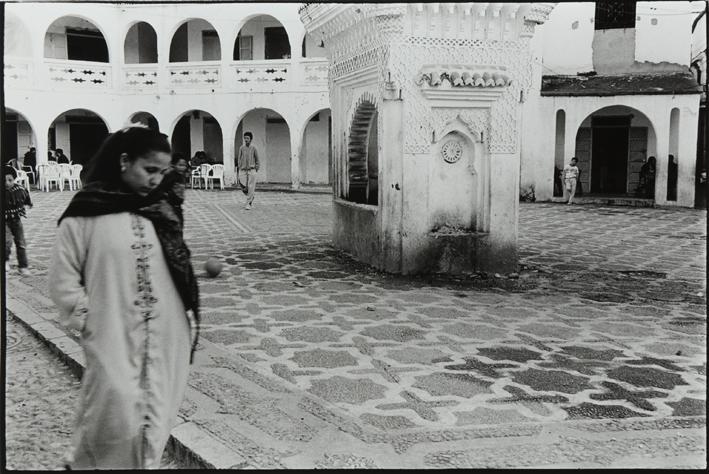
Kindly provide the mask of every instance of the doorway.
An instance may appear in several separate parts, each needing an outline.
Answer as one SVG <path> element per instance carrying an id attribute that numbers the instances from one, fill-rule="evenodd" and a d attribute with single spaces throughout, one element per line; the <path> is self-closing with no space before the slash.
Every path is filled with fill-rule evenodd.
<path id="1" fill-rule="evenodd" d="M 629 133 L 631 116 L 613 116 L 609 117 L 592 117 L 592 135 L 591 184 L 591 193 L 616 194 L 626 194 L 627 190 L 629 139 Z"/>
<path id="2" fill-rule="evenodd" d="M 102 121 L 92 123 L 70 123 L 69 133 L 70 131 L 70 158 L 74 164 L 81 164 L 85 166 L 100 147 L 104 140 L 108 135 L 108 129 Z"/>

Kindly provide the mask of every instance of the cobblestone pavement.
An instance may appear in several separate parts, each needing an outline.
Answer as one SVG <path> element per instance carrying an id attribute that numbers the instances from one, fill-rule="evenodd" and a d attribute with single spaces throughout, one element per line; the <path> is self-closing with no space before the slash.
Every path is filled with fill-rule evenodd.
<path id="1" fill-rule="evenodd" d="M 203 314 L 202 340 L 176 432 L 190 425 L 208 434 L 210 445 L 222 445 L 225 466 L 266 468 L 361 467 L 705 467 L 706 336 L 705 283 L 706 213 L 696 210 L 521 204 L 519 224 L 521 271 L 510 278 L 479 275 L 467 278 L 401 277 L 382 274 L 349 259 L 331 247 L 331 196 L 287 193 L 258 193 L 253 211 L 243 211 L 243 196 L 238 192 L 188 191 L 186 236 L 200 274 Z M 26 225 L 32 276 L 9 275 L 8 292 L 46 317 L 55 311 L 47 297 L 46 272 L 55 224 L 71 193 L 33 193 L 34 206 Z M 200 266 L 212 254 L 226 265 L 219 278 L 207 278 Z"/>
<path id="2" fill-rule="evenodd" d="M 70 447 L 72 425 L 74 421 L 75 406 L 78 402 L 80 381 L 51 352 L 24 327 L 10 316 L 6 321 L 7 346 L 5 388 L 5 428 L 6 432 L 5 455 L 5 468 L 15 470 L 63 470 L 62 460 Z M 175 469 L 183 467 L 166 452 L 161 467 L 165 469 Z"/>

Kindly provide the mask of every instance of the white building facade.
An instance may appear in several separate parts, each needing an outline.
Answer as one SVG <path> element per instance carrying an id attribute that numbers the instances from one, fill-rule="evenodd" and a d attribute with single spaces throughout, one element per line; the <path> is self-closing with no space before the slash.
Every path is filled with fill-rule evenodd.
<path id="1" fill-rule="evenodd" d="M 236 3 L 164 4 L 30 3 L 5 4 L 5 91 L 7 155 L 3 161 L 23 155 L 31 146 L 36 148 L 38 164 L 46 161 L 49 149 L 60 148 L 76 162 L 85 164 L 106 135 L 136 121 L 155 125 L 172 140 L 173 149 L 189 157 L 204 150 L 214 162 L 224 162 L 228 182 L 233 179 L 234 156 L 242 142 L 243 131 L 251 131 L 262 158 L 260 181 L 289 183 L 295 188 L 307 183 L 326 184 L 330 183 L 330 116 L 327 86 L 327 62 L 321 48 L 306 36 L 298 14 L 299 4 Z"/>
<path id="2" fill-rule="evenodd" d="M 695 193 L 698 119 L 701 89 L 690 71 L 693 20 L 704 6 L 703 2 L 636 2 L 632 0 L 602 0 L 597 2 L 557 4 L 546 22 L 535 37 L 537 57 L 536 66 L 537 83 L 525 100 L 525 119 L 522 144 L 521 190 L 534 188 L 537 200 L 549 200 L 560 195 L 559 182 L 554 182 L 559 170 L 574 156 L 578 157 L 582 193 L 597 196 L 637 196 L 640 180 L 640 169 L 650 156 L 656 157 L 654 205 L 694 207 Z M 670 154 L 674 157 L 676 174 L 672 168 Z"/>

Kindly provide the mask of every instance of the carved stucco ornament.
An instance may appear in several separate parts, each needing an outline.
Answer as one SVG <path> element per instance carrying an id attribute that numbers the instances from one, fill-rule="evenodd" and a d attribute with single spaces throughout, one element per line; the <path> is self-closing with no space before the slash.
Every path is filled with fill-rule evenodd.
<path id="1" fill-rule="evenodd" d="M 439 65 L 424 65 L 414 79 L 424 96 L 430 101 L 430 107 L 454 107 L 458 108 L 473 107 L 488 107 L 513 83 L 505 67 L 497 66 L 440 65 Z"/>
<path id="2" fill-rule="evenodd" d="M 441 148 L 441 155 L 445 162 L 452 164 L 458 162 L 462 158 L 463 154 L 463 147 L 461 143 L 457 140 L 451 139 L 444 143 Z"/>

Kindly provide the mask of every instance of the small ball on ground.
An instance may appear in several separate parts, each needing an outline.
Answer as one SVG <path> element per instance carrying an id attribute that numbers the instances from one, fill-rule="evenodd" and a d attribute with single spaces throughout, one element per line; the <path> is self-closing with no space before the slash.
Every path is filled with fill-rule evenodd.
<path id="1" fill-rule="evenodd" d="M 210 277 L 214 277 L 218 276 L 221 272 L 223 267 L 222 263 L 215 257 L 209 257 L 205 263 L 204 267 L 206 272 Z"/>

